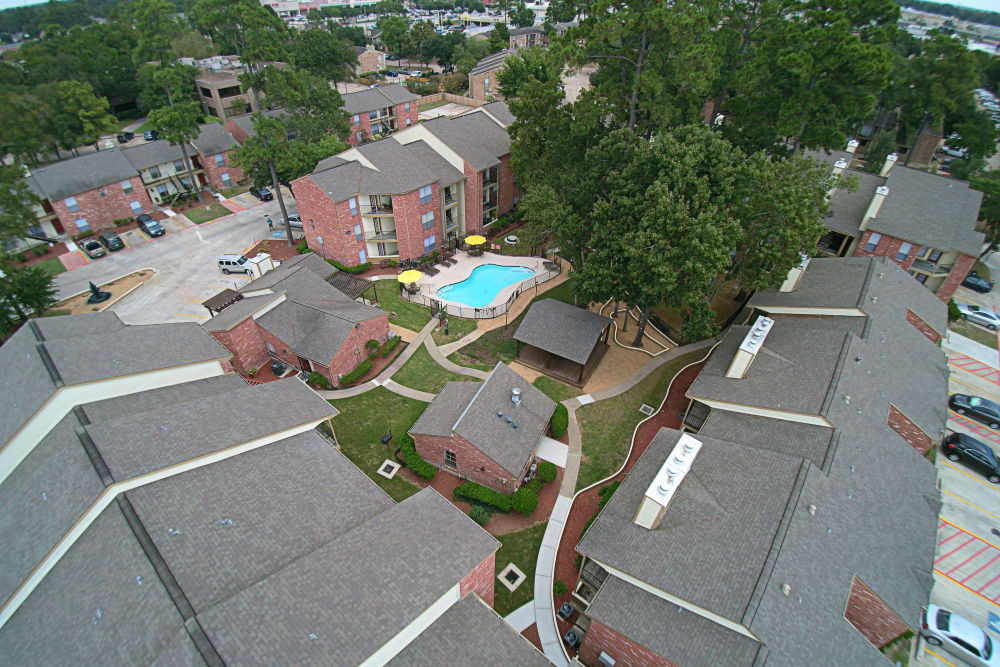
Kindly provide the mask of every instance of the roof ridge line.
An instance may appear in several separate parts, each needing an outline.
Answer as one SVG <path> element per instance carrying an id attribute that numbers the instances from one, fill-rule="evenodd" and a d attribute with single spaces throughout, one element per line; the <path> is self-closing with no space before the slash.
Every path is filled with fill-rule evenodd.
<path id="1" fill-rule="evenodd" d="M 451 430 L 454 432 L 457 428 L 459 424 L 467 413 L 469 409 L 478 397 L 487 383 L 492 378 L 499 367 L 503 362 L 498 360 L 497 364 L 487 377 L 482 382 L 477 390 L 456 421 Z"/>

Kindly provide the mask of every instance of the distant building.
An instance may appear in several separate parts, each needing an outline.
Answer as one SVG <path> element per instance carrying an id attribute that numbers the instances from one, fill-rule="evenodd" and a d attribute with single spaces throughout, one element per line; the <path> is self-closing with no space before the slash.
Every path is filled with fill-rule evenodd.
<path id="1" fill-rule="evenodd" d="M 359 76 L 364 73 L 382 70 L 386 68 L 386 53 L 376 49 L 373 45 L 369 44 L 367 47 L 355 46 L 358 59 L 358 64 L 355 68 L 355 76 Z"/>
<path id="2" fill-rule="evenodd" d="M 350 119 L 350 132 L 348 138 L 348 143 L 355 145 L 367 140 L 379 138 L 401 129 L 409 127 L 418 122 L 417 101 L 421 98 L 400 84 L 395 84 L 343 94 L 344 108 Z"/>
<path id="3" fill-rule="evenodd" d="M 469 95 L 476 101 L 486 101 L 490 99 L 503 99 L 498 90 L 497 74 L 505 67 L 506 56 L 515 54 L 516 50 L 512 48 L 487 56 L 479 61 L 476 66 L 469 73 Z"/>
<path id="4" fill-rule="evenodd" d="M 549 40 L 543 29 L 538 26 L 530 26 L 528 27 L 509 29 L 509 48 L 512 49 L 524 48 L 532 46 L 548 46 Z"/>
<path id="5" fill-rule="evenodd" d="M 201 70 L 195 79 L 199 99 L 204 113 L 224 120 L 234 116 L 259 110 L 250 91 L 243 92 L 239 78 L 246 70 L 246 65 L 235 56 L 215 56 L 198 61 Z M 262 66 L 284 67 L 284 63 L 262 63 Z M 261 92 L 260 97 L 265 97 Z"/>

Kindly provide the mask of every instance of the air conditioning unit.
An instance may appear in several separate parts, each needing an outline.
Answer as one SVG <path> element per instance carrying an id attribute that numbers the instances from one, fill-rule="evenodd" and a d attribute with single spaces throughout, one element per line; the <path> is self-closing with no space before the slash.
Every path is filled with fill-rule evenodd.
<path id="1" fill-rule="evenodd" d="M 610 656 L 606 652 L 602 652 L 599 657 L 598 661 L 598 665 L 605 667 L 613 667 L 616 661 Z"/>

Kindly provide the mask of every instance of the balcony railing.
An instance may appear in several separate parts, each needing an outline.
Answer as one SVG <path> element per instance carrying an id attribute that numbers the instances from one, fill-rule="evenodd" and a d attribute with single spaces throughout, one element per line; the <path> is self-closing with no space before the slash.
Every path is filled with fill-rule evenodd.
<path id="1" fill-rule="evenodd" d="M 393 215 L 393 209 L 391 204 L 384 203 L 380 203 L 374 207 L 370 205 L 366 205 L 362 207 L 362 215 L 368 216 L 383 215 Z"/>
<path id="2" fill-rule="evenodd" d="M 939 265 L 935 263 L 924 260 L 917 259 L 912 262 L 911 268 L 935 276 L 947 276 L 951 271 L 954 265 Z"/>
<path id="3" fill-rule="evenodd" d="M 445 222 L 445 226 L 446 230 L 450 230 L 457 227 L 458 223 L 456 219 L 455 219 L 450 216 L 446 216 Z"/>
<path id="4" fill-rule="evenodd" d="M 457 203 L 457 199 L 450 194 L 446 190 L 444 200 L 446 206 L 452 204 Z"/>
<path id="5" fill-rule="evenodd" d="M 384 230 L 376 233 L 374 230 L 365 230 L 365 239 L 368 241 L 397 241 L 397 230 L 386 231 Z"/>
<path id="6" fill-rule="evenodd" d="M 483 188 L 488 187 L 497 184 L 498 180 L 498 176 L 494 175 L 490 176 L 491 175 L 483 175 Z"/>

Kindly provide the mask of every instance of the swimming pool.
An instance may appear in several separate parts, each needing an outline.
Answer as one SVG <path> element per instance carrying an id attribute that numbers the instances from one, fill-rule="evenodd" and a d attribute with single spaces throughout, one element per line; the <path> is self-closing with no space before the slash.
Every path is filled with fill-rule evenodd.
<path id="1" fill-rule="evenodd" d="M 476 308 L 488 306 L 504 288 L 527 279 L 535 275 L 533 270 L 525 267 L 517 266 L 504 266 L 492 264 L 485 264 L 475 268 L 469 276 L 463 281 L 444 286 L 437 290 L 437 296 L 444 300 L 452 301 Z"/>

